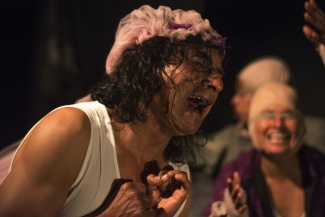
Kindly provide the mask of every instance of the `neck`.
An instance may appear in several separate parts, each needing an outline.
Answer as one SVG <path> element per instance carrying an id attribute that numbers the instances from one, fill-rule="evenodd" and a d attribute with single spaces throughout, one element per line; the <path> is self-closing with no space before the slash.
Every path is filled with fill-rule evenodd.
<path id="1" fill-rule="evenodd" d="M 134 157 L 140 166 L 150 161 L 157 161 L 159 165 L 165 163 L 167 159 L 164 159 L 163 153 L 169 142 L 171 138 L 171 136 L 165 134 L 158 124 L 156 124 L 150 120 L 146 122 L 142 122 L 136 119 L 133 123 L 122 124 L 117 122 L 113 122 L 113 128 L 116 145 L 118 153 L 123 153 L 123 155 L 127 154 L 129 158 L 130 157 Z"/>
<path id="2" fill-rule="evenodd" d="M 277 179 L 289 179 L 296 184 L 300 186 L 301 186 L 301 173 L 300 169 L 299 162 L 297 155 L 287 156 L 270 156 L 262 153 L 261 158 L 261 169 L 266 178 Z"/>

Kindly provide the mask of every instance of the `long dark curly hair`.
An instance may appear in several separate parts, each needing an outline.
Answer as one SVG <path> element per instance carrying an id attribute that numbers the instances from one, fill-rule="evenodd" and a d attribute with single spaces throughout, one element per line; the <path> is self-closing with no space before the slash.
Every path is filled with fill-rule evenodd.
<path id="1" fill-rule="evenodd" d="M 111 118 L 120 123 L 128 123 L 133 122 L 136 118 L 143 122 L 147 121 L 147 114 L 150 102 L 152 101 L 153 97 L 161 88 L 163 80 L 162 75 L 168 76 L 164 70 L 166 66 L 172 65 L 176 68 L 183 63 L 187 64 L 191 67 L 192 71 L 207 74 L 211 73 L 212 60 L 207 50 L 217 49 L 223 59 L 225 50 L 208 41 L 204 41 L 200 36 L 188 36 L 185 40 L 173 42 L 168 38 L 164 37 L 155 36 L 131 49 L 125 50 L 121 56 L 120 62 L 115 66 L 115 70 L 109 75 L 105 74 L 101 81 L 90 89 L 92 99 L 100 102 L 113 111 Z M 170 161 L 174 163 L 196 162 L 196 155 L 198 148 L 206 143 L 206 138 L 203 132 L 199 130 L 196 134 L 183 136 L 173 136 L 164 152 L 165 157 Z M 194 52 L 196 58 L 188 58 L 189 51 Z M 174 81 L 169 77 L 172 82 Z"/>

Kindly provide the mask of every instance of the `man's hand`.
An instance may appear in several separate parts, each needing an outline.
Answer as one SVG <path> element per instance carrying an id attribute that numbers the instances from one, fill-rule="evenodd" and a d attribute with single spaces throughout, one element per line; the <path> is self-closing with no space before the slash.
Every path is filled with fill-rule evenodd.
<path id="1" fill-rule="evenodd" d="M 151 206 L 149 198 L 146 194 L 146 187 L 143 183 L 137 182 L 125 182 L 121 187 L 117 195 L 110 206 L 102 213 L 98 216 L 103 217 L 112 217 L 110 216 L 119 217 L 127 217 L 132 216 L 137 217 L 141 217 L 145 216 L 152 217 L 156 216 L 156 212 Z"/>
<path id="2" fill-rule="evenodd" d="M 148 186 L 147 189 L 147 194 L 150 199 L 151 206 L 157 210 L 156 216 L 161 217 L 174 216 L 180 207 L 187 197 L 187 196 L 191 189 L 191 184 L 188 179 L 187 174 L 181 171 L 173 170 L 169 170 L 168 169 L 164 169 L 156 176 L 152 174 L 147 177 Z"/>

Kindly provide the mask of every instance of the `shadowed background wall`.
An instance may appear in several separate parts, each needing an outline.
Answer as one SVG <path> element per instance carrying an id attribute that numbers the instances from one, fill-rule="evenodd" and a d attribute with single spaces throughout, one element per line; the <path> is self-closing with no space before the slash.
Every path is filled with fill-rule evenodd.
<path id="1" fill-rule="evenodd" d="M 85 95 L 90 85 L 94 84 L 105 71 L 105 59 L 113 43 L 118 21 L 133 10 L 144 4 L 148 4 L 154 7 L 165 4 L 173 9 L 181 8 L 186 10 L 194 9 L 200 12 L 204 18 L 208 18 L 213 26 L 222 36 L 226 37 L 232 49 L 228 56 L 225 68 L 227 75 L 224 79 L 225 87 L 212 111 L 204 122 L 204 129 L 209 132 L 216 130 L 233 121 L 231 108 L 229 103 L 233 90 L 235 76 L 239 69 L 252 59 L 264 55 L 277 55 L 287 60 L 294 74 L 294 85 L 298 88 L 306 113 L 325 117 L 325 69 L 312 44 L 306 40 L 301 30 L 303 23 L 303 0 L 287 1 L 250 1 L 246 0 L 238 1 L 229 0 L 203 1 L 188 0 L 178 1 L 164 0 L 158 1 L 109 1 L 101 1 L 65 3 L 52 1 L 43 3 L 10 1 L 1 5 L 1 60 L 2 69 L 0 83 L 1 110 L 0 119 L 0 149 L 24 136 L 29 128 L 33 126 L 41 117 L 57 106 L 73 103 L 77 99 Z M 324 9 L 324 3 L 320 2 L 320 6 Z"/>

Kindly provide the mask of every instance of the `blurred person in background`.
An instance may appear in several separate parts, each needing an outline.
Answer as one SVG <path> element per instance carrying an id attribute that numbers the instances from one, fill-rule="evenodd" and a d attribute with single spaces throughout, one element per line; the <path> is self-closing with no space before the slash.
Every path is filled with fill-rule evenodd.
<path id="1" fill-rule="evenodd" d="M 247 128 L 247 121 L 251 98 L 256 90 L 258 88 L 268 83 L 275 82 L 289 84 L 291 79 L 291 72 L 286 62 L 281 58 L 274 56 L 264 56 L 254 60 L 249 63 L 238 73 L 235 86 L 235 93 L 231 100 L 231 104 L 234 111 L 234 115 L 237 120 L 237 123 L 233 123 L 226 126 L 222 129 L 210 135 L 210 139 L 205 147 L 206 170 L 213 175 L 217 174 L 218 170 L 227 163 L 237 157 L 238 155 L 252 147 L 252 143 Z M 323 118 L 309 115 L 306 115 L 304 119 L 307 131 L 304 139 L 306 143 L 317 148 L 321 152 L 325 153 L 325 121 Z"/>
<path id="2" fill-rule="evenodd" d="M 298 96 L 295 89 L 285 84 L 277 83 L 269 83 L 257 89 L 251 100 L 247 124 L 249 135 L 251 136 L 254 148 L 242 154 L 225 166 L 217 176 L 213 196 L 205 211 L 205 216 L 213 217 L 222 216 L 279 217 L 283 216 L 288 217 L 320 217 L 325 215 L 325 155 L 310 147 L 305 145 L 304 139 L 305 128 L 303 115 L 298 107 Z"/>
<path id="3" fill-rule="evenodd" d="M 275 82 L 284 83 L 290 83 L 291 77 L 291 72 L 286 62 L 282 59 L 276 56 L 263 56 L 253 60 L 243 67 L 237 75 L 235 87 L 235 93 L 231 100 L 231 104 L 233 108 L 235 118 L 238 122 L 229 124 L 219 130 L 208 135 L 208 142 L 203 148 L 204 166 L 198 171 L 193 171 L 193 194 L 194 196 L 190 214 L 197 215 L 203 212 L 203 207 L 208 201 L 212 194 L 212 190 L 214 186 L 214 181 L 216 176 L 223 167 L 242 153 L 252 148 L 253 146 L 251 139 L 248 133 L 247 123 L 249 110 L 251 99 L 255 91 L 260 87 L 269 83 Z M 314 147 L 325 154 L 325 120 L 320 117 L 305 114 L 304 119 L 307 131 L 305 135 L 304 140 L 307 144 Z"/>
<path id="4" fill-rule="evenodd" d="M 204 148 L 203 153 L 205 164 L 203 168 L 198 171 L 195 168 L 192 173 L 193 181 L 193 200 L 190 212 L 190 217 L 202 216 L 203 208 L 207 203 L 212 194 L 212 190 L 214 185 L 215 176 L 226 163 L 234 159 L 241 153 L 252 148 L 252 143 L 247 131 L 246 123 L 251 96 L 258 87 L 269 82 L 280 82 L 291 83 L 291 75 L 289 67 L 285 60 L 276 56 L 263 56 L 248 63 L 238 74 L 235 89 L 236 92 L 231 101 L 234 109 L 234 115 L 237 119 L 237 123 L 232 123 L 217 131 L 209 135 L 209 139 L 207 144 Z M 314 0 L 311 0 L 305 3 L 305 7 L 306 11 L 304 16 L 308 24 L 303 26 L 303 32 L 310 41 L 314 43 L 321 58 L 325 65 L 324 39 L 325 29 L 325 14 L 317 5 Z M 323 118 L 317 116 L 305 115 L 305 121 L 307 132 L 305 135 L 305 141 L 309 144 L 325 154 L 325 122 Z M 239 77 L 246 77 L 245 84 Z"/>

